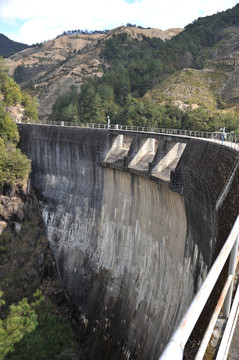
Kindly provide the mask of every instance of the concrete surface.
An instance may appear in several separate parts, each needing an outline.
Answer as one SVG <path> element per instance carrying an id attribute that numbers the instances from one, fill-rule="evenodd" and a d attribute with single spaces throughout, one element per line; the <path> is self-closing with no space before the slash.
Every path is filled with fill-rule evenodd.
<path id="1" fill-rule="evenodd" d="M 41 201 L 49 241 L 56 260 L 61 281 L 66 286 L 86 325 L 86 336 L 90 343 L 88 359 L 157 359 L 190 302 L 206 275 L 230 229 L 238 210 L 236 199 L 238 192 L 238 181 L 233 179 L 222 204 L 216 211 L 216 202 L 224 188 L 232 170 L 235 152 L 217 144 L 196 140 L 189 141 L 174 166 L 175 171 L 171 174 L 170 184 L 149 174 L 135 174 L 131 168 L 142 161 L 146 170 L 147 162 L 157 164 L 156 155 L 162 159 L 174 145 L 166 144 L 172 141 L 168 135 L 165 139 L 161 135 L 152 142 L 130 133 L 132 140 L 129 149 L 119 150 L 124 141 L 117 139 L 118 135 L 105 130 L 32 125 L 20 125 L 20 147 L 32 160 L 32 183 Z M 100 165 L 107 159 L 119 163 L 118 169 Z M 159 152 L 155 147 L 156 139 L 159 145 L 164 141 Z M 170 189 L 180 189 L 179 193 Z"/>

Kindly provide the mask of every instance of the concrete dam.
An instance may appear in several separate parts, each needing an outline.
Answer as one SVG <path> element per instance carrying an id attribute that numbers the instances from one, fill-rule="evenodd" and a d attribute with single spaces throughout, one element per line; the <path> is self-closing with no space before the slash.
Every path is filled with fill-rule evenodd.
<path id="1" fill-rule="evenodd" d="M 216 143 L 179 136 L 109 130 L 56 126 L 21 124 L 19 128 L 20 134 L 20 148 L 32 161 L 31 182 L 41 203 L 48 237 L 56 262 L 61 282 L 68 291 L 81 316 L 80 317 L 85 329 L 84 335 L 90 345 L 86 359 L 128 359 L 157 360 L 200 286 L 227 237 L 238 214 L 238 151 Z"/>

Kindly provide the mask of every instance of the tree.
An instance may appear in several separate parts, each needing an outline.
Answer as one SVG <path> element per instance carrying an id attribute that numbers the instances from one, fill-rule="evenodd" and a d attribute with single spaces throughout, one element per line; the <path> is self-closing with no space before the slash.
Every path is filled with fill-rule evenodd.
<path id="1" fill-rule="evenodd" d="M 35 301 L 30 305 L 32 310 L 36 311 L 37 317 L 37 326 L 33 331 L 26 333 L 24 337 L 19 342 L 15 343 L 13 351 L 9 352 L 4 360 L 27 360 L 32 359 L 43 360 L 50 359 L 75 360 L 79 357 L 76 356 L 76 348 L 73 339 L 72 329 L 69 320 L 62 316 L 57 316 L 54 314 L 54 310 L 51 303 L 40 294 L 42 293 L 38 290 L 35 294 Z"/>
<path id="2" fill-rule="evenodd" d="M 29 305 L 26 298 L 24 298 L 16 305 L 9 306 L 10 312 L 6 319 L 2 320 L 0 318 L 0 360 L 4 360 L 5 356 L 10 352 L 14 350 L 14 345 L 18 342 L 28 333 L 32 332 L 36 328 L 37 324 L 37 315 L 34 309 L 34 303 Z M 2 299 L 3 292 L 0 290 L 0 307 L 6 303 Z"/>
<path id="3" fill-rule="evenodd" d="M 121 122 L 128 125 L 133 125 L 133 124 L 137 125 L 137 119 L 138 115 L 137 110 L 137 99 L 133 98 L 134 97 L 130 94 L 129 93 L 126 99 L 126 103 L 124 109 L 124 110 L 121 115 L 122 120 L 119 122 Z"/>
<path id="4" fill-rule="evenodd" d="M 74 86 L 71 87 L 71 91 L 69 94 L 61 95 L 63 96 L 58 96 L 53 106 L 52 107 L 52 112 L 49 119 L 53 121 L 67 121 L 72 122 L 70 121 L 78 122 L 80 118 L 79 109 L 78 99 L 79 95 L 78 95 Z"/>
<path id="5" fill-rule="evenodd" d="M 38 111 L 37 109 L 38 105 L 38 101 L 36 97 L 32 97 L 30 94 L 25 91 L 23 92 L 22 93 L 22 100 L 21 102 L 22 104 L 25 108 L 25 117 L 26 121 L 28 119 L 38 121 Z"/>
<path id="6" fill-rule="evenodd" d="M 71 122 L 77 122 L 79 117 L 78 115 L 78 111 L 77 106 L 76 104 L 70 103 L 69 105 L 64 107 L 61 114 L 61 119 L 62 121 Z"/>
<path id="7" fill-rule="evenodd" d="M 199 108 L 191 110 L 191 109 L 187 111 L 184 118 L 182 126 L 183 129 L 188 129 L 202 131 L 208 131 L 210 127 L 209 121 L 210 119 L 210 115 L 208 110 L 202 107 L 199 107 Z"/>
<path id="8" fill-rule="evenodd" d="M 4 141 L 5 143 L 10 142 L 15 142 L 19 141 L 19 136 L 17 126 L 15 122 L 10 118 L 7 112 L 6 112 L 2 103 L 0 99 L 0 136 Z"/>
<path id="9" fill-rule="evenodd" d="M 193 55 L 188 51 L 186 51 L 184 55 L 181 57 L 180 64 L 182 67 L 186 67 L 187 71 L 188 69 L 192 64 L 193 59 Z"/>
<path id="10" fill-rule="evenodd" d="M 27 179 L 30 172 L 31 167 L 31 163 L 29 159 L 25 155 L 21 153 L 20 149 L 16 149 L 15 146 L 9 145 L 6 147 L 2 138 L 0 136 L 0 183 L 2 187 L 5 185 L 19 185 L 23 184 L 24 180 Z"/>
<path id="11" fill-rule="evenodd" d="M 23 105 L 25 108 L 25 119 L 38 120 L 38 114 L 37 110 L 38 102 L 36 98 L 31 96 L 26 92 L 21 92 L 20 88 L 15 82 L 8 74 L 7 68 L 4 62 L 0 60 L 0 107 L 5 108 L 11 106 L 15 106 L 19 104 Z M 0 118 L 6 117 L 6 112 L 4 116 L 1 110 Z"/>
<path id="12" fill-rule="evenodd" d="M 215 114 L 212 119 L 211 124 L 211 130 L 214 131 L 218 131 L 221 127 L 225 127 L 227 132 L 229 132 L 233 131 L 239 133 L 239 129 L 238 116 L 237 114 L 230 111 L 227 111 L 229 112 Z"/>

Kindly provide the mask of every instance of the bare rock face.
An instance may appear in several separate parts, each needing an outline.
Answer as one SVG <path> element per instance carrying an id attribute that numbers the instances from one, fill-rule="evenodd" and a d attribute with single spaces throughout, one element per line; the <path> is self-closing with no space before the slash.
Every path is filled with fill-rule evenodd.
<path id="1" fill-rule="evenodd" d="M 39 206 L 32 189 L 29 194 L 23 194 L 21 189 L 11 189 L 11 194 L 5 194 L 0 196 L 1 207 L 0 216 L 0 235 L 4 231 L 3 236 L 0 236 L 0 262 L 1 268 L 0 287 L 4 294 L 4 298 L 7 305 L 19 302 L 22 298 L 31 296 L 39 288 L 48 298 L 52 298 L 53 301 L 60 289 L 56 281 L 55 263 L 51 253 L 43 224 L 39 210 Z M 6 309 L 1 308 L 1 317 Z M 20 221 L 24 214 L 24 220 Z"/>
<path id="2" fill-rule="evenodd" d="M 22 105 L 18 104 L 17 105 L 11 106 L 9 106 L 6 108 L 7 110 L 11 115 L 14 120 L 19 123 L 20 122 L 21 122 L 24 117 L 25 113 L 25 109 Z"/>
<path id="3" fill-rule="evenodd" d="M 7 226 L 7 222 L 3 221 L 0 221 L 0 236 L 6 228 Z"/>
<path id="4" fill-rule="evenodd" d="M 239 90 L 239 53 L 238 56 L 237 61 L 235 61 L 235 63 L 233 71 L 229 74 L 227 83 L 222 87 L 221 92 L 222 99 L 229 104 L 233 106 L 233 105 L 237 105 L 239 102 L 239 96 L 238 98 Z"/>
<path id="5" fill-rule="evenodd" d="M 19 221 L 22 221 L 24 217 L 24 203 L 20 198 L 16 197 L 10 198 L 7 196 L 5 196 L 1 195 L 0 198 L 1 204 L 3 208 L 3 211 L 1 211 L 1 214 L 4 218 L 5 219 L 9 221 L 10 220 L 14 217 L 15 218 Z"/>
<path id="6" fill-rule="evenodd" d="M 23 186 L 19 187 L 12 187 L 4 188 L 0 196 L 0 235 L 6 229 L 9 222 L 14 222 L 14 224 L 21 223 L 25 216 L 27 211 L 25 202 L 27 193 L 27 181 Z M 19 230 L 19 226 L 16 225 L 16 230 Z"/>
<path id="7" fill-rule="evenodd" d="M 165 32 L 169 37 L 170 38 L 171 38 L 179 34 L 183 29 L 179 28 L 170 28 L 169 30 L 168 28 Z"/>
<path id="8" fill-rule="evenodd" d="M 238 106 L 239 102 L 239 45 L 239 27 L 234 26 L 228 28 L 224 30 L 223 37 L 224 41 L 221 41 L 217 47 L 212 54 L 212 58 L 209 64 L 212 64 L 223 71 L 227 77 L 227 79 L 222 85 L 219 90 L 219 93 L 223 101 L 227 103 L 230 106 Z"/>

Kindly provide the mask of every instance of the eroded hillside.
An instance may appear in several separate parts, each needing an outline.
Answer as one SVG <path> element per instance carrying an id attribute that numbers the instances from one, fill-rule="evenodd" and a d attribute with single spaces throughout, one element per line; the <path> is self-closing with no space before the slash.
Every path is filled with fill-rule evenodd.
<path id="1" fill-rule="evenodd" d="M 177 72 L 166 79 L 152 90 L 148 92 L 147 96 L 149 96 L 157 102 L 162 103 L 169 102 L 183 109 L 190 107 L 195 108 L 202 106 L 212 111 L 223 105 L 225 108 L 238 107 L 239 103 L 239 27 L 228 27 L 222 32 L 221 39 L 213 48 L 207 50 L 208 59 L 203 69 L 185 68 Z"/>
<path id="2" fill-rule="evenodd" d="M 151 97 L 155 102 L 163 104 L 166 103 L 170 103 L 184 110 L 188 108 L 196 108 L 203 106 L 212 111 L 216 109 L 218 105 L 218 98 L 215 89 L 219 89 L 227 80 L 227 76 L 223 71 L 208 69 L 199 70 L 191 68 L 186 69 L 186 68 L 175 73 L 166 79 L 152 90 L 147 93 L 145 97 Z"/>
<path id="3" fill-rule="evenodd" d="M 39 114 L 43 117 L 51 113 L 51 109 L 57 97 L 70 91 L 73 84 L 78 92 L 82 84 L 89 78 L 99 77 L 103 75 L 103 68 L 110 66 L 100 56 L 103 44 L 103 41 L 115 35 L 126 33 L 131 37 L 141 39 L 143 36 L 159 38 L 163 40 L 169 39 L 183 29 L 170 29 L 165 32 L 159 29 L 142 29 L 138 28 L 121 26 L 106 33 L 100 34 L 82 34 L 61 36 L 55 39 L 26 50 L 20 52 L 8 58 L 7 63 L 10 69 L 10 75 L 13 75 L 19 84 L 24 88 L 29 88 L 33 89 L 39 100 L 40 105 L 39 110 Z"/>
<path id="4" fill-rule="evenodd" d="M 233 27 L 225 28 L 223 34 L 223 38 L 213 50 L 209 64 L 217 69 L 222 69 L 227 75 L 227 81 L 220 87 L 219 92 L 223 100 L 231 106 L 239 104 L 239 40 L 239 27 Z"/>

